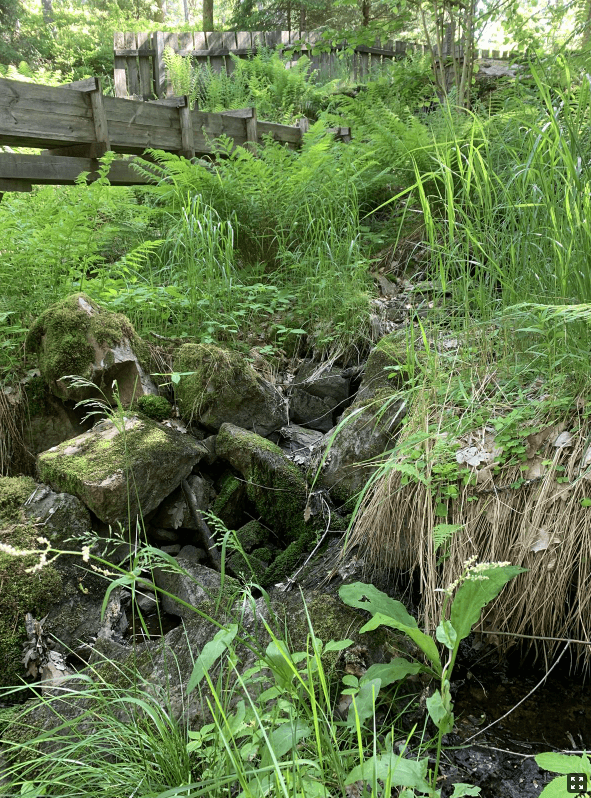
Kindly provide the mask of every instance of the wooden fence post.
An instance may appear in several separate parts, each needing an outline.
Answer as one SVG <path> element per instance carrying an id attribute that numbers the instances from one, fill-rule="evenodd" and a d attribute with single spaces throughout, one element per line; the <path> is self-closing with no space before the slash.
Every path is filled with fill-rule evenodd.
<path id="1" fill-rule="evenodd" d="M 257 112 L 255 106 L 251 108 L 252 115 L 245 120 L 247 142 L 252 144 L 251 150 L 254 151 L 258 142 L 258 133 Z"/>
<path id="2" fill-rule="evenodd" d="M 181 137 L 181 149 L 178 154 L 189 160 L 195 156 L 194 136 L 192 122 L 192 116 L 188 96 L 184 95 L 183 99 L 184 103 L 178 107 L 179 114 Z"/>
<path id="3" fill-rule="evenodd" d="M 123 98 L 128 96 L 126 72 L 126 58 L 114 55 L 114 80 L 115 96 Z M 125 45 L 124 34 L 121 32 L 114 32 L 114 50 L 119 50 L 124 49 Z"/>

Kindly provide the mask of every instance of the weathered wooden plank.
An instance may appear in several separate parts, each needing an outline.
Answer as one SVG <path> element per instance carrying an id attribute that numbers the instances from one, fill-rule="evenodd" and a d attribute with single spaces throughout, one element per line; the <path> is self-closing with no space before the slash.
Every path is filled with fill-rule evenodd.
<path id="1" fill-rule="evenodd" d="M 34 110 L 35 104 L 42 103 L 46 108 L 48 104 L 53 104 L 64 109 L 62 113 L 69 113 L 73 116 L 82 115 L 90 107 L 85 93 L 61 87 L 53 87 L 0 78 L 0 107 L 13 108 L 20 104 L 24 107 L 29 107 Z"/>
<path id="2" fill-rule="evenodd" d="M 153 66 L 150 59 L 154 57 L 155 51 L 152 47 L 151 34 L 147 32 L 138 32 L 137 36 L 139 69 L 140 93 L 144 100 L 149 100 L 154 97 L 153 76 Z"/>
<path id="3" fill-rule="evenodd" d="M 0 119 L 6 117 L 10 120 L 15 112 L 26 113 L 30 111 L 35 111 L 46 114 L 54 114 L 61 117 L 71 116 L 73 119 L 82 118 L 92 119 L 92 112 L 90 100 L 82 98 L 82 103 L 74 105 L 68 102 L 58 103 L 49 99 L 44 99 L 32 98 L 26 95 L 20 95 L 16 100 L 10 100 L 5 97 L 0 96 Z"/>
<path id="4" fill-rule="evenodd" d="M 65 84 L 61 84 L 58 88 L 69 89 L 79 91 L 88 92 L 97 90 L 99 86 L 99 79 L 95 77 L 92 77 L 76 81 Z"/>
<path id="5" fill-rule="evenodd" d="M 207 41 L 207 49 L 211 51 L 224 47 L 223 42 L 222 32 L 218 31 L 212 31 L 206 33 Z"/>
<path id="6" fill-rule="evenodd" d="M 81 157 L 97 159 L 103 156 L 108 150 L 107 146 L 103 143 L 96 142 L 96 143 L 66 146 L 52 149 L 42 150 L 41 155 L 63 156 L 74 157 Z"/>
<path id="7" fill-rule="evenodd" d="M 127 86 L 129 95 L 140 95 L 140 86 L 138 65 L 137 58 L 137 46 L 136 37 L 134 32 L 125 32 L 124 37 L 125 45 L 126 49 L 135 51 L 135 55 L 126 57 L 127 77 Z"/>
<path id="8" fill-rule="evenodd" d="M 252 118 L 253 114 L 257 112 L 252 108 L 246 108 L 242 109 L 237 109 L 220 112 L 224 116 L 229 116 L 237 118 L 247 119 Z"/>
<path id="9" fill-rule="evenodd" d="M 177 108 L 185 105 L 186 101 L 185 96 L 180 96 L 172 95 L 172 96 L 155 100 L 148 101 L 153 105 L 158 105 L 172 107 Z"/>
<path id="10" fill-rule="evenodd" d="M 188 159 L 195 157 L 195 152 L 193 128 L 191 112 L 189 106 L 189 99 L 185 96 L 185 103 L 178 108 L 179 119 L 181 135 L 181 147 L 179 154 Z"/>
<path id="11" fill-rule="evenodd" d="M 96 162 L 89 158 L 79 158 L 55 156 L 31 155 L 11 154 L 0 154 L 0 180 L 20 180 L 35 184 L 73 184 L 82 172 L 91 172 L 91 179 L 95 179 L 99 175 L 96 171 Z M 149 181 L 130 167 L 130 163 L 135 159 L 115 160 L 112 165 L 108 180 L 114 185 L 126 185 L 145 184 Z M 147 162 L 141 161 L 147 166 Z"/>
<path id="12" fill-rule="evenodd" d="M 136 124 L 148 125 L 152 124 L 158 127 L 167 127 L 179 129 L 178 114 L 175 110 L 179 105 L 178 98 L 171 98 L 173 103 L 160 103 L 153 102 L 145 103 L 140 101 L 128 100 L 124 102 L 115 98 L 102 97 L 109 126 L 114 122 L 124 123 L 130 127 Z"/>
<path id="13" fill-rule="evenodd" d="M 177 118 L 177 129 L 147 125 L 135 124 L 131 126 L 118 122 L 109 122 L 111 142 L 111 147 L 115 152 L 139 154 L 147 148 L 161 149 L 176 152 L 182 148 L 181 136 L 179 123 Z"/>
<path id="14" fill-rule="evenodd" d="M 117 56 L 117 51 L 124 48 L 124 32 L 114 32 L 114 49 L 115 53 L 114 60 L 114 82 L 115 96 L 120 97 L 126 97 L 128 94 L 127 88 L 126 65 L 126 58 Z"/>
<path id="15" fill-rule="evenodd" d="M 138 47 L 133 49 L 119 48 L 114 48 L 113 52 L 114 56 L 126 58 L 130 57 L 135 58 L 146 58 L 155 55 L 155 49 L 151 47 L 144 49 L 140 48 L 138 43 Z M 139 33 L 135 36 L 144 36 L 142 35 L 150 36 L 150 33 Z"/>
<path id="16" fill-rule="evenodd" d="M 204 112 L 195 110 L 192 113 L 193 126 L 195 131 L 205 130 L 206 135 L 212 137 L 216 137 L 224 134 L 237 139 L 246 140 L 246 130 L 242 119 L 220 114 Z"/>
<path id="17" fill-rule="evenodd" d="M 252 31 L 252 45 L 254 49 L 265 46 L 265 33 L 262 31 Z"/>
<path id="18" fill-rule="evenodd" d="M 97 79 L 97 88 L 89 93 L 93 115 L 95 138 L 97 142 L 102 144 L 106 147 L 106 151 L 110 149 L 109 131 L 107 119 L 104 108 L 101 82 Z"/>
<path id="19" fill-rule="evenodd" d="M 251 111 L 251 116 L 245 119 L 246 139 L 255 151 L 258 143 L 259 134 L 258 131 L 258 124 L 256 108 L 252 106 Z"/>
<path id="20" fill-rule="evenodd" d="M 178 35 L 174 33 L 164 33 L 164 46 L 172 49 L 175 53 L 178 52 L 179 47 L 178 40 Z M 165 72 L 165 96 L 170 96 L 174 94 L 172 83 L 172 81 L 166 69 Z"/>
<path id="21" fill-rule="evenodd" d="M 207 42 L 205 32 L 201 31 L 193 31 L 193 49 L 196 51 L 203 51 L 207 49 Z"/>
<path id="22" fill-rule="evenodd" d="M 252 50 L 252 40 L 251 33 L 247 31 L 236 32 L 236 51 L 242 51 L 246 53 L 250 50 Z"/>
<path id="23" fill-rule="evenodd" d="M 154 86 L 157 97 L 162 97 L 166 96 L 166 71 L 163 58 L 163 54 L 165 46 L 164 32 L 158 31 L 153 36 L 154 47 L 156 51 L 153 63 L 154 65 Z"/>
<path id="24" fill-rule="evenodd" d="M 0 144 L 5 144 L 18 146 L 49 147 L 76 143 L 92 143 L 95 139 L 94 124 L 91 118 L 79 118 L 33 111 L 20 112 L 11 110 L 10 115 L 3 113 L 0 107 Z"/>
<path id="25" fill-rule="evenodd" d="M 299 145 L 301 141 L 302 131 L 297 127 L 288 126 L 264 121 L 258 121 L 258 131 L 259 141 L 265 135 L 269 135 L 277 141 L 281 141 L 293 145 Z"/>

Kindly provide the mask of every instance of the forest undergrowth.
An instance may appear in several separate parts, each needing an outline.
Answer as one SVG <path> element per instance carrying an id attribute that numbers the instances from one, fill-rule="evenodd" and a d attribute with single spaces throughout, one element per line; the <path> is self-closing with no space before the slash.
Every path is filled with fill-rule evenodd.
<path id="1" fill-rule="evenodd" d="M 460 638 L 446 614 L 449 602 L 439 591 L 470 573 L 473 541 L 482 535 L 482 557 L 530 569 L 506 589 L 495 619 L 513 629 L 510 611 L 526 577 L 539 580 L 515 629 L 543 634 L 585 627 L 591 541 L 591 501 L 586 491 L 591 432 L 586 391 L 590 371 L 591 259 L 591 85 L 587 55 L 528 60 L 516 79 L 473 98 L 471 112 L 435 100 L 425 63 L 414 58 L 406 84 L 403 62 L 353 92 L 343 93 L 338 83 L 324 86 L 303 67 L 288 74 L 269 53 L 257 66 L 235 69 L 233 78 L 177 73 L 179 88 L 213 110 L 251 103 L 287 122 L 306 112 L 315 119 L 298 153 L 269 140 L 254 153 L 223 140 L 214 160 L 189 162 L 175 155 L 153 152 L 158 178 L 147 188 L 113 188 L 107 179 L 112 155 L 103 157 L 99 180 L 69 188 L 40 187 L 28 195 L 6 195 L 0 205 L 0 382 L 13 383 L 26 369 L 25 335 L 32 322 L 50 303 L 79 290 L 130 318 L 139 335 L 212 342 L 260 354 L 277 367 L 293 356 L 339 357 L 343 363 L 362 360 L 371 346 L 370 306 L 376 273 L 425 289 L 430 297 L 427 316 L 409 304 L 407 325 L 394 335 L 398 353 L 386 368 L 385 387 L 374 401 L 377 415 L 400 398 L 408 407 L 401 435 L 359 497 L 348 545 L 364 542 L 369 564 L 384 563 L 384 550 L 399 552 L 388 564 L 403 571 L 418 567 L 426 597 L 421 624 L 455 657 Z M 273 712 L 247 697 L 230 710 L 211 684 L 213 722 L 196 734 L 180 728 L 149 699 L 122 693 L 126 715 L 117 714 L 100 676 L 88 688 L 101 711 L 90 741 L 98 766 L 88 759 L 71 794 L 81 796 L 105 769 L 105 751 L 116 739 L 130 759 L 101 794 L 119 796 L 140 762 L 146 773 L 145 796 L 229 794 L 229 784 L 240 786 L 240 795 L 305 795 L 350 794 L 354 781 L 371 783 L 374 795 L 391 794 L 394 743 L 406 750 L 398 728 L 383 736 L 371 728 L 377 694 L 393 674 L 381 674 L 382 681 L 345 682 L 356 699 L 344 722 L 332 722 L 333 696 L 321 662 L 321 645 L 310 628 L 309 649 L 293 654 L 275 637 L 249 676 L 265 668 L 273 683 Z M 492 520 L 499 535 L 487 549 L 486 507 L 473 491 L 507 486 L 514 494 L 529 481 L 553 510 L 553 527 L 526 531 L 505 517 Z M 428 712 L 436 727 L 437 764 L 429 763 L 421 743 L 399 768 L 400 795 L 435 794 L 442 735 L 454 725 L 448 680 L 434 665 L 441 686 Z M 61 760 L 13 765 L 26 796 L 51 795 L 51 778 L 63 789 L 80 745 L 89 745 L 85 727 L 74 724 Z M 559 618 L 537 611 L 546 589 L 534 564 L 536 553 L 555 546 L 561 579 L 546 575 L 567 605 L 576 594 L 577 606 Z M 468 448 L 499 458 L 482 481 L 455 456 Z M 436 643 L 388 604 L 395 621 L 436 664 Z M 222 653 L 231 673 L 233 638 L 221 636 L 198 672 L 200 685 Z M 415 537 L 400 542 L 391 530 L 401 530 L 400 496 L 412 503 Z M 334 141 L 326 130 L 336 123 L 353 127 L 353 142 Z M 566 517 L 576 517 L 577 538 L 555 538 Z M 558 447 L 542 434 L 549 429 L 571 434 L 567 445 Z M 454 619 L 466 634 L 479 619 L 479 612 Z M 17 745 L 33 754 L 53 737 Z M 168 755 L 152 766 L 154 738 Z M 132 717 L 137 749 L 120 717 Z M 399 663 L 393 683 L 412 672 Z M 464 784 L 453 796 L 479 794 Z M 535 610 L 538 627 L 522 626 Z M 201 784 L 191 783 L 197 758 Z M 517 558 L 516 537 L 524 544 Z"/>

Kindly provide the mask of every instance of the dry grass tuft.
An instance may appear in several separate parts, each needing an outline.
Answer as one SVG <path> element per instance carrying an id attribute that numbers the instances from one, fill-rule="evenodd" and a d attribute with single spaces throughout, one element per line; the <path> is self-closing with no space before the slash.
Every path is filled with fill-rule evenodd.
<path id="1" fill-rule="evenodd" d="M 415 402 L 412 447 L 436 454 L 427 460 L 422 482 L 409 475 L 414 463 L 402 437 L 394 454 L 363 498 L 343 556 L 347 557 L 355 547 L 357 555 L 364 558 L 367 578 L 386 578 L 403 588 L 409 585 L 409 573 L 418 575 L 421 597 L 419 618 L 426 629 L 433 632 L 440 618 L 443 594 L 435 591 L 452 583 L 462 571 L 463 563 L 474 554 L 481 561 L 508 561 L 529 570 L 510 583 L 490 607 L 479 628 L 515 634 L 588 640 L 591 630 L 591 505 L 591 439 L 591 420 L 580 401 L 561 424 L 545 423 L 539 418 L 520 431 L 525 450 L 522 462 L 505 461 L 495 442 L 495 431 L 490 425 L 455 438 L 444 431 L 441 409 L 425 394 L 419 393 Z M 442 441 L 449 458 L 457 462 L 456 452 L 471 445 L 488 456 L 480 462 L 460 465 L 454 483 L 458 497 L 447 501 L 447 518 L 436 515 L 442 496 L 435 486 Z M 434 528 L 440 523 L 461 525 L 436 552 L 434 542 Z M 534 641 L 535 653 L 550 655 L 558 643 Z M 577 646 L 577 656 L 587 665 L 591 664 L 591 646 Z M 498 637 L 500 647 L 514 645 L 514 637 Z M 401 435 L 410 436 L 408 424 Z"/>

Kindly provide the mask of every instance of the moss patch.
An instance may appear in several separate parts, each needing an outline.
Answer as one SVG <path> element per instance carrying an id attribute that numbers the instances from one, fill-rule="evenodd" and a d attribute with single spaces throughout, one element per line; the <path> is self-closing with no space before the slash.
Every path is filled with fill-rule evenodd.
<path id="1" fill-rule="evenodd" d="M 174 371 L 183 374 L 177 388 L 177 395 L 182 416 L 188 421 L 205 416 L 209 410 L 217 404 L 223 394 L 224 404 L 232 403 L 232 400 L 242 403 L 245 395 L 256 395 L 258 388 L 256 374 L 249 366 L 241 354 L 209 344 L 185 344 L 177 351 L 174 363 Z"/>
<path id="2" fill-rule="evenodd" d="M 51 306 L 38 318 L 29 331 L 26 342 L 28 351 L 37 354 L 41 374 L 47 385 L 67 375 L 78 375 L 87 378 L 91 376 L 91 368 L 95 355 L 91 341 L 94 339 L 99 346 L 112 346 L 127 338 L 138 357 L 145 362 L 145 348 L 126 316 L 105 310 L 83 293 L 70 296 Z M 88 313 L 81 306 L 81 302 L 92 308 L 92 315 Z"/>
<path id="3" fill-rule="evenodd" d="M 47 566 L 34 573 L 26 573 L 26 569 L 36 564 L 38 558 L 35 554 L 20 558 L 0 551 L 0 594 L 2 598 L 2 611 L 0 615 L 0 687 L 18 684 L 23 675 L 22 656 L 22 646 L 26 639 L 24 619 L 26 613 L 31 612 L 36 619 L 44 616 L 52 603 L 60 598 L 62 579 L 54 568 Z M 40 548 L 36 538 L 40 533 L 25 518 L 21 505 L 35 488 L 35 482 L 29 477 L 1 477 L 0 482 L 0 542 L 20 550 Z"/>
<path id="4" fill-rule="evenodd" d="M 237 531 L 236 535 L 243 549 L 247 552 L 251 552 L 256 548 L 267 542 L 269 535 L 269 531 L 261 524 L 255 520 L 251 520 Z"/>
<path id="5" fill-rule="evenodd" d="M 143 395 L 137 401 L 137 405 L 140 411 L 150 418 L 157 421 L 163 421 L 167 419 L 171 416 L 172 409 L 170 404 L 165 397 L 154 395 Z"/>

